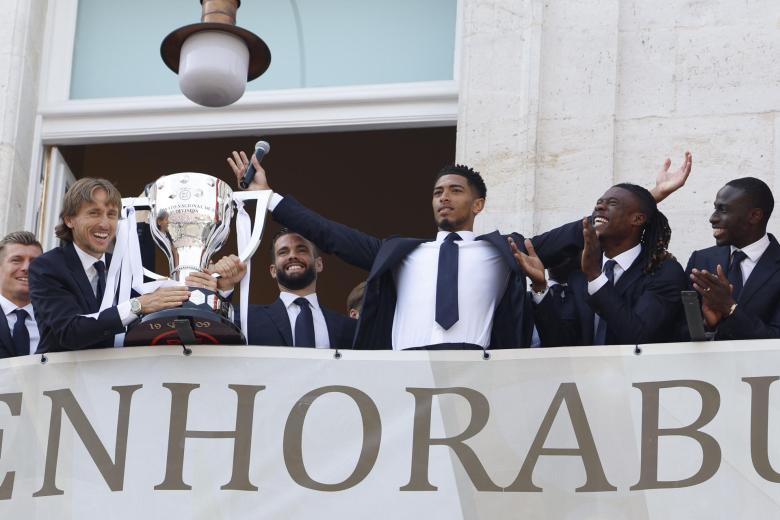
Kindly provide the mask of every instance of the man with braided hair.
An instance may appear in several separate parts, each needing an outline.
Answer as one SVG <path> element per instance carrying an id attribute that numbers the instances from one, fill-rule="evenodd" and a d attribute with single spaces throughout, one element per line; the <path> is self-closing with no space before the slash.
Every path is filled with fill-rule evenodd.
<path id="1" fill-rule="evenodd" d="M 680 291 L 685 288 L 685 275 L 681 266 L 667 250 L 671 232 L 667 219 L 657 208 L 656 198 L 662 198 L 637 185 L 625 183 L 612 186 L 597 202 L 591 216 L 582 220 L 583 247 L 580 270 L 570 274 L 568 281 L 574 303 L 574 312 L 562 313 L 561 307 L 547 288 L 543 264 L 536 255 L 532 244 L 526 243 L 527 255 L 512 244 L 515 258 L 531 279 L 534 296 L 536 324 L 541 333 L 552 345 L 631 344 L 674 341 L 682 314 Z"/>

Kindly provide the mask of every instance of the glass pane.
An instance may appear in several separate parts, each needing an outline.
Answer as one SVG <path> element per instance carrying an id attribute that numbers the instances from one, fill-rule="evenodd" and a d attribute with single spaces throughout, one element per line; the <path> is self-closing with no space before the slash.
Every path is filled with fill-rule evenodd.
<path id="1" fill-rule="evenodd" d="M 272 65 L 263 76 L 248 84 L 247 90 L 258 90 L 445 80 L 452 80 L 456 10 L 457 0 L 243 0 L 237 14 L 238 25 L 252 31 L 265 40 L 272 52 Z M 175 28 L 200 21 L 200 3 L 196 0 L 80 0 L 76 33 L 71 91 L 71 99 L 125 96 L 169 95 L 179 93 L 177 78 L 162 62 L 158 51 L 163 38 Z"/>

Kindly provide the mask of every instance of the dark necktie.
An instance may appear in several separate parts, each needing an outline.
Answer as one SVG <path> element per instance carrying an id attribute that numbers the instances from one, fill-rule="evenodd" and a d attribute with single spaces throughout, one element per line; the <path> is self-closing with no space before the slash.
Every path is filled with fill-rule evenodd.
<path id="1" fill-rule="evenodd" d="M 607 321 L 598 315 L 598 323 L 594 337 L 594 345 L 606 345 Z M 616 260 L 609 260 L 605 263 L 603 271 L 609 282 L 614 285 L 614 268 L 616 264 Z"/>
<path id="2" fill-rule="evenodd" d="M 459 248 L 455 241 L 462 238 L 456 233 L 449 233 L 441 244 L 439 253 L 436 292 L 436 302 L 435 321 L 443 328 L 447 330 L 459 320 L 458 301 L 458 264 Z"/>
<path id="3" fill-rule="evenodd" d="M 12 312 L 16 315 L 16 321 L 12 333 L 12 337 L 16 354 L 16 356 L 29 355 L 30 353 L 30 342 L 29 333 L 25 323 L 26 319 L 29 315 L 27 311 L 23 309 L 17 309 Z"/>
<path id="4" fill-rule="evenodd" d="M 99 307 L 102 303 L 102 301 L 105 290 L 106 282 L 106 270 L 104 262 L 101 260 L 94 263 L 93 265 L 96 270 L 98 274 L 98 280 L 96 290 L 96 297 Z"/>
<path id="5" fill-rule="evenodd" d="M 299 306 L 300 310 L 295 322 L 295 331 L 294 346 L 299 347 L 315 347 L 315 337 L 313 319 L 310 303 L 306 298 L 300 297 L 294 300 L 294 303 Z"/>
<path id="6" fill-rule="evenodd" d="M 741 267 L 741 263 L 747 256 L 742 250 L 736 250 L 732 255 L 731 263 L 728 272 L 727 276 L 732 286 L 733 286 L 732 297 L 734 301 L 738 301 L 743 285 L 743 277 Z"/>

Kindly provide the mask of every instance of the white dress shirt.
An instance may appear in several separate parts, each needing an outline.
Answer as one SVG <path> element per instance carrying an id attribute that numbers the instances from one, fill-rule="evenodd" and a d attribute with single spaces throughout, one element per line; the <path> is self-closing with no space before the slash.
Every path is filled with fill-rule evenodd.
<path id="1" fill-rule="evenodd" d="M 13 336 L 13 329 L 17 321 L 17 317 L 14 311 L 19 308 L 24 309 L 29 314 L 25 321 L 25 325 L 28 331 L 30 342 L 30 354 L 34 354 L 37 349 L 40 337 L 38 327 L 35 318 L 32 304 L 30 303 L 23 307 L 19 307 L 1 295 L 0 296 L 0 306 L 8 324 L 9 331 Z"/>
<path id="2" fill-rule="evenodd" d="M 397 298 L 392 331 L 392 348 L 396 350 L 442 343 L 468 343 L 487 347 L 490 342 L 494 311 L 507 287 L 510 271 L 500 253 L 489 242 L 476 239 L 473 231 L 459 231 L 462 240 L 455 242 L 459 248 L 458 281 L 458 297 L 459 321 L 446 331 L 435 320 L 435 305 L 439 247 L 449 232 L 440 230 L 435 241 L 423 243 L 403 259 L 394 272 Z M 273 211 L 284 198 L 274 192 L 269 202 L 269 211 Z"/>
<path id="3" fill-rule="evenodd" d="M 313 319 L 316 348 L 330 348 L 330 343 L 328 330 L 324 315 L 318 301 L 316 293 L 312 293 L 303 297 L 309 301 L 311 308 Z M 294 302 L 300 296 L 284 291 L 280 291 L 280 297 L 286 308 L 292 332 L 293 342 L 293 346 L 295 343 L 295 323 L 301 308 Z"/>
<path id="4" fill-rule="evenodd" d="M 458 271 L 458 298 L 459 320 L 446 331 L 435 320 L 436 294 L 439 248 L 449 232 L 440 230 L 435 241 L 423 243 L 404 258 L 394 272 L 397 292 L 397 298 L 392 331 L 393 350 L 443 343 L 469 343 L 487 347 L 490 341 L 494 312 L 506 288 L 510 271 L 500 253 L 490 242 L 476 239 L 473 231 L 457 231 L 462 240 L 453 242 L 459 246 Z"/>
<path id="5" fill-rule="evenodd" d="M 106 264 L 106 273 L 108 270 L 108 266 L 106 262 L 106 256 L 104 253 L 99 260 L 82 250 L 73 242 L 74 248 L 80 260 L 85 273 L 92 288 L 93 294 L 97 295 L 97 286 L 99 277 L 97 271 L 94 266 L 94 263 L 100 260 Z M 119 303 L 116 307 L 123 325 L 127 326 L 139 317 L 131 311 L 129 301 Z M 89 314 L 84 316 L 92 317 L 96 318 L 100 312 Z M 110 290 L 107 286 L 105 290 Z M 99 306 L 102 303 L 98 302 Z"/>
<path id="6" fill-rule="evenodd" d="M 740 264 L 743 281 L 743 288 L 747 281 L 750 275 L 760 259 L 770 244 L 769 236 L 766 233 L 761 239 L 741 249 L 747 256 Z M 739 249 L 731 245 L 731 254 L 732 254 Z M 728 272 L 729 265 L 722 266 L 725 272 Z"/>
<path id="7" fill-rule="evenodd" d="M 595 293 L 605 285 L 608 281 L 607 275 L 603 273 L 604 266 L 608 260 L 615 260 L 614 272 L 614 284 L 616 284 L 624 272 L 628 270 L 641 253 L 641 244 L 637 244 L 636 246 L 617 255 L 613 259 L 607 258 L 605 254 L 602 257 L 602 273 L 595 279 L 588 282 L 588 293 L 591 295 Z"/>

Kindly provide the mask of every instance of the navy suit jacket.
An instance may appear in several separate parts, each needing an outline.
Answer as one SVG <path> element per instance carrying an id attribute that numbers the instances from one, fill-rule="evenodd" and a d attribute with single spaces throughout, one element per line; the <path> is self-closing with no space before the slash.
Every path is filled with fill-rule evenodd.
<path id="1" fill-rule="evenodd" d="M 0 359 L 16 356 L 16 351 L 14 346 L 10 329 L 6 318 L 3 314 L 0 318 Z"/>
<path id="2" fill-rule="evenodd" d="M 279 223 L 306 237 L 327 253 L 334 254 L 348 263 L 368 271 L 364 300 L 355 336 L 354 347 L 361 349 L 390 349 L 397 296 L 393 272 L 403 259 L 427 239 L 395 237 L 382 240 L 329 220 L 306 208 L 287 195 L 273 211 L 273 217 Z M 495 231 L 476 238 L 488 241 L 499 250 L 510 271 L 510 278 L 506 289 L 493 315 L 490 348 L 513 348 L 530 346 L 533 327 L 533 319 L 528 298 L 525 274 L 515 261 L 507 241 L 507 236 Z M 533 243 L 538 254 L 545 263 L 555 264 L 582 247 L 581 222 L 576 222 L 534 238 Z M 522 250 L 524 238 L 516 232 L 510 235 Z"/>
<path id="3" fill-rule="evenodd" d="M 282 300 L 278 298 L 271 305 L 250 305 L 248 309 L 248 344 L 266 346 L 293 346 L 292 329 L 287 311 Z M 331 348 L 351 348 L 357 321 L 348 317 L 325 308 L 321 307 L 327 326 Z"/>
<path id="4" fill-rule="evenodd" d="M 650 274 L 643 272 L 644 262 L 640 256 L 618 280 L 616 284 L 607 283 L 593 295 L 588 294 L 586 277 L 582 271 L 574 271 L 568 278 L 569 301 L 564 305 L 549 292 L 536 308 L 535 315 L 541 337 L 548 342 L 542 346 L 573 346 L 594 344 L 594 313 L 607 321 L 606 344 L 633 344 L 676 341 L 683 314 L 680 292 L 685 288 L 685 276 L 680 264 L 674 259 L 665 260 Z"/>
<path id="5" fill-rule="evenodd" d="M 51 250 L 36 258 L 31 264 L 29 270 L 30 294 L 40 334 L 38 353 L 104 347 L 113 347 L 114 335 L 125 331 L 116 307 L 109 307 L 94 317 L 83 316 L 99 312 L 100 304 L 97 300 L 72 242 L 66 242 L 64 245 Z M 110 266 L 111 256 L 106 254 L 106 263 Z"/>
<path id="6" fill-rule="evenodd" d="M 780 337 L 780 246 L 774 236 L 769 234 L 770 244 L 750 274 L 737 301 L 737 307 L 732 315 L 724 319 L 718 324 L 715 339 L 723 340 L 775 338 Z M 703 250 L 693 251 L 685 271 L 688 276 L 693 268 L 715 272 L 719 263 L 727 271 L 730 261 L 730 246 L 715 246 Z M 688 277 L 688 285 L 692 290 L 692 283 Z"/>

